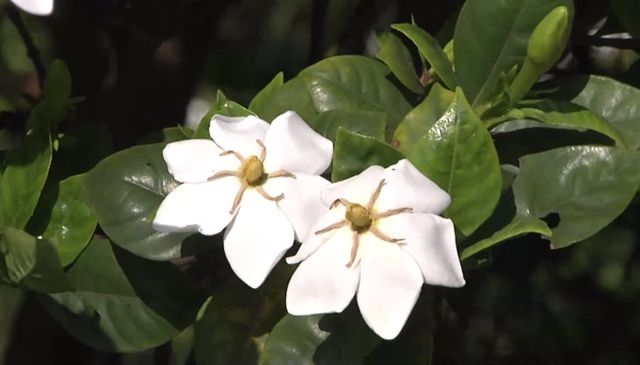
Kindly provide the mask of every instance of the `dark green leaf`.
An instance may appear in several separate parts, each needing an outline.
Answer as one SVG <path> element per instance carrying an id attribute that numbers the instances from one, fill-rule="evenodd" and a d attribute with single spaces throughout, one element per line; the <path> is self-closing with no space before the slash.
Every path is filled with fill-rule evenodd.
<path id="1" fill-rule="evenodd" d="M 190 139 L 192 135 L 196 132 L 186 127 L 171 127 L 169 128 L 165 128 L 161 130 L 153 132 L 137 141 L 138 145 L 145 144 L 164 143 L 164 144 Z"/>
<path id="2" fill-rule="evenodd" d="M 640 184 L 640 153 L 612 147 L 598 146 L 573 146 L 522 157 L 520 173 L 514 182 L 513 187 L 518 214 L 530 217 L 544 217 L 551 213 L 557 213 L 560 217 L 560 224 L 552 230 L 553 234 L 551 240 L 553 248 L 561 248 L 582 240 L 594 234 L 606 226 L 623 212 L 634 196 Z"/>
<path id="3" fill-rule="evenodd" d="M 209 128 L 212 117 L 217 114 L 232 117 L 241 117 L 254 114 L 242 106 L 232 101 L 228 100 L 222 91 L 218 90 L 216 103 L 210 111 L 205 115 L 196 129 L 193 138 L 204 139 L 211 139 L 209 132 Z"/>
<path id="4" fill-rule="evenodd" d="M 640 104 L 640 90 L 609 78 L 598 76 L 581 75 L 570 77 L 559 78 L 543 84 L 539 89 L 552 89 L 556 91 L 545 97 L 571 102 L 586 108 L 603 118 L 613 125 L 624 137 L 629 148 L 634 149 L 640 148 L 640 108 L 636 107 Z"/>
<path id="5" fill-rule="evenodd" d="M 404 85 L 410 90 L 418 94 L 424 94 L 424 89 L 416 73 L 414 64 L 409 51 L 397 37 L 388 32 L 378 33 L 377 40 L 381 48 L 376 57 L 385 63 L 398 79 Z"/>
<path id="6" fill-rule="evenodd" d="M 21 229 L 25 227 L 35 208 L 48 175 L 52 157 L 52 144 L 48 129 L 40 128 L 33 131 L 26 136 L 23 146 L 19 149 L 8 151 L 6 155 L 7 168 L 4 172 L 0 192 L 0 228 L 7 226 Z"/>
<path id="7" fill-rule="evenodd" d="M 4 280 L 13 285 L 44 293 L 56 293 L 71 290 L 71 286 L 64 272 L 53 244 L 45 239 L 39 239 L 21 230 L 10 227 L 4 227 L 0 239 L 0 249 L 3 271 Z"/>
<path id="8" fill-rule="evenodd" d="M 406 23 L 404 24 L 395 24 L 391 27 L 401 32 L 414 42 L 421 53 L 436 72 L 442 81 L 450 90 L 454 90 L 457 86 L 457 82 L 453 67 L 447 56 L 441 47 L 435 39 L 425 31 L 414 25 Z"/>
<path id="9" fill-rule="evenodd" d="M 317 113 L 312 100 L 308 93 L 306 85 L 300 77 L 296 77 L 282 85 L 270 94 L 258 108 L 252 109 L 261 119 L 270 122 L 282 113 L 292 110 L 296 112 L 300 117 L 307 121 L 314 117 Z"/>
<path id="10" fill-rule="evenodd" d="M 74 337 L 85 344 L 104 351 L 125 353 L 136 352 L 158 346 L 170 340 L 195 321 L 198 310 L 207 297 L 198 286 L 187 277 L 172 263 L 146 260 L 117 247 L 104 239 L 94 239 L 83 252 L 68 272 L 68 277 L 75 290 L 63 293 L 39 296 L 40 301 L 47 311 Z"/>
<path id="11" fill-rule="evenodd" d="M 336 109 L 383 112 L 388 114 L 386 136 L 390 140 L 395 130 L 406 114 L 410 111 L 411 107 L 397 88 L 386 78 L 390 71 L 385 65 L 380 62 L 360 56 L 336 56 L 322 61 L 302 71 L 299 76 L 305 83 L 314 105 L 318 112 L 323 112 Z"/>
<path id="12" fill-rule="evenodd" d="M 45 98 L 46 112 L 46 116 L 50 123 L 54 125 L 63 120 L 70 105 L 69 98 L 71 94 L 71 77 L 68 69 L 65 63 L 61 60 L 57 59 L 48 68 L 43 91 Z"/>
<path id="13" fill-rule="evenodd" d="M 250 103 L 249 110 L 257 112 L 271 96 L 271 95 L 283 85 L 284 81 L 284 76 L 282 72 L 279 72 L 260 92 L 259 91 Z"/>
<path id="14" fill-rule="evenodd" d="M 614 11 L 617 17 L 627 31 L 635 38 L 640 38 L 640 9 L 636 0 L 610 0 L 612 10 Z"/>
<path id="15" fill-rule="evenodd" d="M 451 195 L 452 203 L 444 214 L 452 219 L 458 229 L 468 236 L 480 226 L 492 213 L 499 199 L 502 185 L 500 167 L 496 151 L 491 136 L 465 99 L 462 90 L 457 88 L 454 100 L 449 108 L 442 117 L 416 145 L 409 159 L 419 170 Z"/>
<path id="16" fill-rule="evenodd" d="M 152 222 L 156 211 L 164 198 L 179 185 L 168 172 L 162 153 L 165 144 L 139 145 L 107 157 L 87 174 L 83 182 L 86 202 L 96 215 L 101 228 L 118 245 L 140 256 L 157 260 L 167 260 L 202 252 L 212 247 L 218 239 L 191 233 L 159 233 L 152 228 Z"/>
<path id="17" fill-rule="evenodd" d="M 56 247 L 62 265 L 66 266 L 72 263 L 87 245 L 93 236 L 97 223 L 96 217 L 84 201 L 81 182 L 85 175 L 77 175 L 66 179 L 46 190 L 43 194 L 34 213 L 27 226 L 27 231 L 50 241 Z"/>
<path id="18" fill-rule="evenodd" d="M 327 138 L 335 142 L 336 140 L 337 130 L 341 127 L 351 132 L 375 138 L 380 140 L 384 140 L 385 127 L 387 117 L 386 113 L 362 111 L 351 111 L 338 109 L 324 112 L 319 114 L 310 120 L 308 123 L 315 131 Z"/>
<path id="19" fill-rule="evenodd" d="M 287 315 L 274 327 L 266 341 L 261 364 L 266 365 L 295 364 L 300 365 L 327 365 L 359 363 L 379 342 L 380 338 L 368 328 L 353 302 L 343 313 L 335 314 L 304 316 L 297 316 Z"/>
<path id="20" fill-rule="evenodd" d="M 374 138 L 352 133 L 343 128 L 338 128 L 333 157 L 332 181 L 335 182 L 349 178 L 358 174 L 370 166 L 375 165 L 386 167 L 394 164 L 403 158 L 402 154 L 389 145 L 384 142 Z"/>
<path id="21" fill-rule="evenodd" d="M 535 27 L 550 11 L 559 6 L 566 6 L 573 13 L 573 0 L 507 0 L 497 2 L 493 0 L 467 0 L 462 8 L 456 26 L 454 37 L 455 68 L 458 81 L 464 92 L 469 102 L 474 108 L 488 101 L 495 88 L 500 74 L 508 71 L 515 65 L 521 65 L 526 55 L 528 41 Z"/>
<path id="22" fill-rule="evenodd" d="M 394 138 L 394 144 L 405 156 L 409 156 L 412 152 L 415 146 L 427 133 L 432 126 L 440 119 L 451 104 L 455 94 L 443 87 L 439 83 L 435 83 L 432 87 L 427 96 L 422 102 L 406 115 L 404 119 L 395 131 Z"/>

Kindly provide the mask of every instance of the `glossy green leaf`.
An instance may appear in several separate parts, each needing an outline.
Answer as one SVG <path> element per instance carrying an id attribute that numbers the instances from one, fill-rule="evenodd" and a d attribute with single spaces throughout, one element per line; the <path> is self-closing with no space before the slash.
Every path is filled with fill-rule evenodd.
<path id="1" fill-rule="evenodd" d="M 556 100 L 546 99 L 529 106 L 545 112 L 544 123 L 555 126 L 562 126 L 583 129 L 588 129 L 596 131 L 609 137 L 616 142 L 617 145 L 626 148 L 626 143 L 622 135 L 607 121 L 588 109 L 572 103 Z"/>
<path id="2" fill-rule="evenodd" d="M 612 147 L 598 146 L 571 146 L 522 157 L 520 173 L 513 184 L 513 188 L 518 214 L 530 217 L 542 218 L 551 213 L 559 213 L 560 223 L 552 232 L 551 244 L 553 248 L 561 248 L 582 240 L 594 234 L 606 226 L 623 212 L 634 196 L 640 184 L 640 153 Z"/>
<path id="3" fill-rule="evenodd" d="M 147 260 L 134 255 L 112 244 L 106 239 L 94 239 L 80 256 L 68 272 L 68 277 L 75 290 L 62 293 L 38 296 L 42 305 L 74 338 L 90 346 L 104 351 L 125 353 L 136 352 L 158 346 L 170 340 L 195 321 L 198 310 L 207 298 L 204 292 L 172 263 Z"/>
<path id="4" fill-rule="evenodd" d="M 299 76 L 285 83 L 274 91 L 266 98 L 262 104 L 255 109 L 251 109 L 263 120 L 270 122 L 281 114 L 287 111 L 293 110 L 302 118 L 307 121 L 314 117 L 317 113 L 312 100 L 308 93 L 307 88 L 304 82 Z"/>
<path id="5" fill-rule="evenodd" d="M 50 135 L 47 129 L 36 129 L 26 136 L 24 143 L 21 148 L 7 152 L 6 157 L 7 168 L 4 172 L 0 192 L 0 228 L 7 226 L 21 229 L 25 227 L 35 208 L 48 175 L 52 157 L 52 145 Z M 33 113 L 38 113 L 35 109 Z"/>
<path id="6" fill-rule="evenodd" d="M 427 96 L 420 104 L 407 114 L 394 133 L 394 144 L 405 156 L 409 156 L 412 152 L 416 144 L 426 135 L 429 130 L 443 115 L 450 106 L 455 94 L 443 87 L 439 83 L 435 83 L 432 87 Z"/>
<path id="7" fill-rule="evenodd" d="M 71 77 L 68 69 L 65 63 L 61 60 L 57 59 L 48 67 L 43 92 L 45 97 L 46 115 L 51 124 L 57 124 L 64 119 L 70 105 L 69 100 L 71 93 Z"/>
<path id="8" fill-rule="evenodd" d="M 611 7 L 620 22 L 629 33 L 635 38 L 640 38 L 640 9 L 636 0 L 610 0 Z"/>
<path id="9" fill-rule="evenodd" d="M 195 131 L 185 127 L 171 127 L 169 128 L 165 128 L 161 130 L 153 132 L 137 141 L 138 145 L 144 144 L 165 143 L 165 144 L 184 140 L 189 139 L 194 135 Z"/>
<path id="10" fill-rule="evenodd" d="M 539 89 L 556 90 L 545 97 L 571 102 L 586 108 L 608 121 L 618 130 L 625 139 L 629 148 L 636 149 L 640 148 L 640 109 L 636 106 L 640 104 L 640 90 L 606 77 L 598 76 L 582 75 L 578 76 L 558 78 L 540 85 Z"/>
<path id="11" fill-rule="evenodd" d="M 375 165 L 386 167 L 394 164 L 403 158 L 402 154 L 391 146 L 382 141 L 369 137 L 353 133 L 343 128 L 338 128 L 334 149 L 332 174 L 331 179 L 334 182 L 340 181 L 356 175 L 363 171 L 370 166 Z"/>
<path id="12" fill-rule="evenodd" d="M 21 230 L 10 227 L 4 227 L 0 237 L 0 249 L 4 280 L 12 285 L 44 293 L 56 293 L 71 290 L 71 286 L 63 270 L 54 245 L 46 239 L 39 239 Z"/>
<path id="13" fill-rule="evenodd" d="M 280 88 L 284 83 L 284 74 L 280 71 L 261 91 L 257 93 L 250 103 L 249 106 L 249 110 L 257 112 L 271 96 L 274 92 Z"/>
<path id="14" fill-rule="evenodd" d="M 395 24 L 391 27 L 401 32 L 414 42 L 420 52 L 436 72 L 442 81 L 450 90 L 454 90 L 457 86 L 456 76 L 454 72 L 452 64 L 440 45 L 438 43 L 436 39 L 426 32 L 418 27 L 408 23 L 403 24 Z"/>
<path id="15" fill-rule="evenodd" d="M 512 222 L 500 230 L 494 233 L 491 237 L 484 239 L 465 248 L 460 254 L 461 260 L 465 260 L 482 251 L 490 248 L 497 244 L 507 240 L 516 238 L 529 233 L 537 233 L 547 237 L 552 237 L 552 232 L 544 221 L 534 217 L 530 217 L 516 216 Z"/>
<path id="16" fill-rule="evenodd" d="M 66 179 L 44 191 L 34 213 L 27 226 L 27 231 L 50 241 L 56 247 L 62 265 L 66 266 L 72 263 L 87 245 L 93 236 L 97 223 L 96 217 L 84 201 L 81 182 L 85 175 L 77 175 Z"/>
<path id="17" fill-rule="evenodd" d="M 455 68 L 458 81 L 471 105 L 475 108 L 489 100 L 491 94 L 494 90 L 500 74 L 508 71 L 515 65 L 521 65 L 526 55 L 528 41 L 535 27 L 550 11 L 559 6 L 566 6 L 573 13 L 573 0 L 508 0 L 497 2 L 493 0 L 467 0 L 462 8 L 455 29 L 454 40 Z"/>
<path id="18" fill-rule="evenodd" d="M 501 173 L 497 154 L 491 136 L 465 99 L 462 90 L 457 88 L 454 100 L 449 108 L 442 117 L 416 145 L 409 159 L 419 170 L 451 195 L 452 203 L 444 214 L 452 219 L 458 229 L 467 236 L 477 229 L 492 213 L 499 199 L 501 190 Z"/>
<path id="19" fill-rule="evenodd" d="M 168 260 L 205 251 L 215 245 L 218 239 L 191 233 L 159 233 L 152 228 L 152 222 L 156 211 L 164 198 L 179 185 L 168 172 L 162 153 L 165 144 L 152 144 L 133 147 L 110 156 L 102 161 L 88 173 L 83 181 L 86 202 L 96 215 L 101 228 L 118 245 L 140 256 L 157 260 Z"/>
<path id="20" fill-rule="evenodd" d="M 383 32 L 377 35 L 377 41 L 381 48 L 375 57 L 384 62 L 403 85 L 416 94 L 424 94 L 424 89 L 417 75 L 410 52 L 404 45 L 401 40 L 389 32 Z"/>
<path id="21" fill-rule="evenodd" d="M 368 136 L 381 140 L 385 139 L 385 129 L 387 116 L 385 113 L 364 111 L 353 111 L 338 109 L 320 113 L 310 120 L 308 123 L 315 131 L 334 142 L 336 141 L 337 132 L 340 127 L 357 134 Z"/>
<path id="22" fill-rule="evenodd" d="M 410 111 L 411 107 L 397 88 L 386 78 L 390 71 L 383 63 L 361 56 L 337 56 L 320 61 L 302 71 L 299 76 L 305 83 L 314 105 L 318 112 L 339 109 L 383 112 L 388 114 L 386 136 L 390 140 L 395 130 L 406 114 Z"/>
<path id="23" fill-rule="evenodd" d="M 209 128 L 212 117 L 217 114 L 233 117 L 241 117 L 255 114 L 239 104 L 232 101 L 228 100 L 221 90 L 218 90 L 216 102 L 212 109 L 205 115 L 196 129 L 193 138 L 202 139 L 211 139 L 209 132 Z"/>
<path id="24" fill-rule="evenodd" d="M 335 314 L 304 316 L 297 316 L 287 315 L 274 327 L 266 341 L 261 364 L 266 365 L 293 364 L 300 365 L 327 365 L 359 363 L 379 342 L 380 338 L 367 327 L 353 302 L 343 313 Z"/>

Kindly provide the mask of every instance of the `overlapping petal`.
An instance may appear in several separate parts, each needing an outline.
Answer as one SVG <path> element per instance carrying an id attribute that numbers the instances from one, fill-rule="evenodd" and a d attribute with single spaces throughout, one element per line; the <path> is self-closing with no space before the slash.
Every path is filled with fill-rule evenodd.
<path id="1" fill-rule="evenodd" d="M 152 224 L 154 229 L 161 232 L 175 232 L 188 231 L 199 232 L 205 235 L 213 235 L 222 231 L 229 223 L 233 217 L 230 213 L 234 197 L 233 191 L 237 191 L 241 185 L 239 179 L 232 177 L 225 177 L 208 182 L 197 184 L 182 184 L 168 195 L 163 201 L 157 211 Z"/>
<path id="2" fill-rule="evenodd" d="M 209 130 L 211 138 L 224 150 L 233 150 L 239 153 L 246 157 L 253 155 L 260 156 L 261 148 L 255 141 L 259 139 L 264 141 L 269 125 L 268 123 L 254 116 L 240 117 L 231 117 L 220 115 L 214 115 L 211 120 Z"/>
<path id="3" fill-rule="evenodd" d="M 287 263 L 294 264 L 301 262 L 317 251 L 323 244 L 335 234 L 339 230 L 332 230 L 319 234 L 314 233 L 344 219 L 345 215 L 345 209 L 342 205 L 335 208 L 325 212 L 311 227 L 308 234 L 307 239 L 305 239 L 295 255 L 286 259 Z"/>
<path id="4" fill-rule="evenodd" d="M 169 172 L 177 181 L 185 183 L 198 183 L 205 182 L 214 173 L 219 155 L 222 151 L 213 141 L 201 139 L 191 139 L 167 144 L 163 150 L 163 156 Z"/>
<path id="5" fill-rule="evenodd" d="M 318 175 L 323 173 L 330 166 L 333 150 L 333 143 L 316 132 L 300 117 L 294 111 L 287 111 L 273 120 L 269 129 L 266 134 L 264 143 L 268 151 L 265 166 L 268 170 L 278 170 L 283 169 L 291 172 Z"/>
<path id="6" fill-rule="evenodd" d="M 224 241 L 224 250 L 231 267 L 237 276 L 252 288 L 257 288 L 262 284 L 269 273 L 289 248 L 293 245 L 294 237 L 294 232 L 290 222 L 274 201 L 270 201 L 261 196 L 255 189 L 248 189 L 244 194 L 241 206 L 236 216 L 225 232 Z"/>
<path id="7" fill-rule="evenodd" d="M 53 12 L 54 2 L 53 0 L 11 0 L 16 6 L 26 12 L 30 13 L 34 15 L 39 15 L 43 16 L 45 15 L 49 15 Z"/>
<path id="8" fill-rule="evenodd" d="M 383 176 L 384 168 L 380 166 L 370 166 L 361 173 L 348 179 L 323 187 L 321 191 L 322 200 L 325 205 L 329 206 L 338 199 L 346 199 L 351 202 L 366 205 Z"/>

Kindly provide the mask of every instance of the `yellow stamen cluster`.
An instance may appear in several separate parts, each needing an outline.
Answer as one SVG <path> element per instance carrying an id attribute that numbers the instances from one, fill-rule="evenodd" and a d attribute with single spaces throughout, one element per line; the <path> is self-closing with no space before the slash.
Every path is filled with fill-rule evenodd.
<path id="1" fill-rule="evenodd" d="M 262 149 L 260 157 L 253 155 L 246 158 L 236 151 L 228 150 L 222 152 L 219 156 L 231 155 L 235 156 L 241 163 L 241 167 L 239 171 L 223 170 L 217 172 L 207 180 L 211 181 L 217 178 L 229 176 L 233 176 L 239 178 L 242 182 L 240 188 L 235 197 L 230 213 L 233 214 L 239 205 L 243 195 L 247 188 L 252 187 L 266 199 L 273 201 L 277 201 L 285 197 L 283 193 L 275 197 L 268 194 L 264 189 L 262 185 L 270 178 L 283 177 L 288 177 L 295 178 L 295 175 L 282 169 L 272 173 L 265 173 L 264 168 L 264 162 L 266 158 L 267 151 L 265 146 L 261 140 L 255 140 Z"/>

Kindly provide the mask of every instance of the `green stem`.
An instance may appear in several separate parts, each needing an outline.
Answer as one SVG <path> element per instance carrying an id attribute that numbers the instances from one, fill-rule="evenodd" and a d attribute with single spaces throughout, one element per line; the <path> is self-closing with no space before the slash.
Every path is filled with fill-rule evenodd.
<path id="1" fill-rule="evenodd" d="M 508 93 L 510 98 L 510 102 L 508 108 L 512 108 L 516 103 L 520 101 L 538 80 L 546 70 L 541 70 L 538 66 L 531 62 L 530 58 L 526 57 L 522 68 L 509 88 Z"/>

